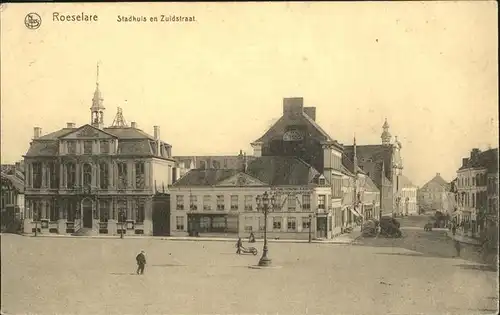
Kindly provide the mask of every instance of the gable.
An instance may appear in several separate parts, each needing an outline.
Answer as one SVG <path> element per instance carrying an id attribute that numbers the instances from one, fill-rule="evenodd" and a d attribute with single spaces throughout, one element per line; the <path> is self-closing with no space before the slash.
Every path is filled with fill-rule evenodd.
<path id="1" fill-rule="evenodd" d="M 114 139 L 117 137 L 107 132 L 106 132 L 87 124 L 77 129 L 62 137 L 60 138 L 65 140 L 72 139 Z"/>
<path id="2" fill-rule="evenodd" d="M 242 187 L 263 186 L 269 186 L 269 185 L 247 174 L 241 172 L 237 174 L 216 184 L 216 186 L 226 186 L 237 187 L 235 186 Z"/>

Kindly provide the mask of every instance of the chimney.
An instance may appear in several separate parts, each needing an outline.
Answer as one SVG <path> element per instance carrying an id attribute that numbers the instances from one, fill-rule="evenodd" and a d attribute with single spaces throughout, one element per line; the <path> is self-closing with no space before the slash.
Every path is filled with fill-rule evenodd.
<path id="1" fill-rule="evenodd" d="M 159 156 L 161 156 L 160 141 L 160 127 L 158 126 L 154 126 L 154 138 L 156 142 L 156 154 Z"/>
<path id="2" fill-rule="evenodd" d="M 304 113 L 308 115 L 313 121 L 316 121 L 316 107 L 304 107 Z"/>
<path id="3" fill-rule="evenodd" d="M 72 122 L 68 122 L 67 124 L 67 128 L 75 128 L 75 123 Z"/>
<path id="4" fill-rule="evenodd" d="M 243 156 L 243 167 L 242 171 L 245 173 L 247 170 L 247 160 L 246 151 Z"/>
<path id="5" fill-rule="evenodd" d="M 462 166 L 466 166 L 468 163 L 469 162 L 469 158 L 463 158 L 462 161 Z"/>
<path id="6" fill-rule="evenodd" d="M 40 127 L 34 127 L 34 134 L 33 139 L 37 139 L 41 136 L 42 130 Z"/>
<path id="7" fill-rule="evenodd" d="M 284 98 L 283 101 L 283 116 L 285 116 L 292 117 L 301 115 L 303 112 L 303 98 L 301 97 L 296 97 L 292 98 Z"/>
<path id="8" fill-rule="evenodd" d="M 131 122 L 131 128 L 137 129 L 137 123 L 135 122 Z"/>
<path id="9" fill-rule="evenodd" d="M 437 174 L 436 172 L 436 176 L 440 176 L 440 175 L 439 171 Z"/>
<path id="10" fill-rule="evenodd" d="M 473 148 L 471 151 L 471 153 L 470 157 L 472 161 L 475 161 L 477 158 L 480 152 L 481 151 L 477 148 Z"/>

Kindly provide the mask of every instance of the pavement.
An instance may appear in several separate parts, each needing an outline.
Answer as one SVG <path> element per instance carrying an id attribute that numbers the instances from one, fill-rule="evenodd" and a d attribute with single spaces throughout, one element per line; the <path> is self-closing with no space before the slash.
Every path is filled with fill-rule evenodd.
<path id="1" fill-rule="evenodd" d="M 179 241 L 187 241 L 204 242 L 208 241 L 225 242 L 235 242 L 239 239 L 236 237 L 218 237 L 214 236 L 206 237 L 196 237 L 164 236 L 140 236 L 130 235 L 128 236 L 124 236 L 124 239 L 147 239 L 156 240 Z M 311 243 L 320 244 L 350 244 L 356 241 L 361 235 L 360 227 L 355 227 L 352 232 L 340 235 L 331 239 L 315 239 L 311 241 Z M 52 233 L 46 234 L 38 233 L 36 237 L 45 238 L 80 238 L 103 239 L 120 239 L 120 236 L 95 235 L 89 236 L 84 236 L 62 235 Z M 267 243 L 309 243 L 309 240 L 285 239 L 273 239 L 269 238 Z M 34 234 L 25 234 L 22 236 L 31 237 L 35 237 Z M 256 239 L 256 243 L 263 243 L 263 239 Z"/>
<path id="2" fill-rule="evenodd" d="M 159 242 L 151 238 L 135 238 L 124 242 L 118 239 L 25 237 L 9 234 L 1 235 L 2 258 L 1 309 L 6 314 L 289 314 L 496 314 L 498 309 L 497 273 L 465 258 L 453 257 L 452 241 L 441 231 L 406 230 L 402 239 L 358 239 L 356 244 L 344 246 L 327 246 L 319 243 L 309 244 L 282 242 L 269 244 L 269 255 L 277 269 L 249 269 L 258 263 L 260 255 L 236 255 L 234 246 L 225 242 L 189 242 L 181 241 Z M 146 272 L 141 276 L 135 274 L 135 255 L 141 250 L 145 250 L 147 259 Z"/>

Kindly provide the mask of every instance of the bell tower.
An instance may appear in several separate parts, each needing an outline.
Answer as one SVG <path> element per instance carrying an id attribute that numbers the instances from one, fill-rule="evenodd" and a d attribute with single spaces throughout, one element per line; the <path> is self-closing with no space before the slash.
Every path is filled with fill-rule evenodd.
<path id="1" fill-rule="evenodd" d="M 103 105 L 103 100 L 100 89 L 99 88 L 99 63 L 97 63 L 97 67 L 96 86 L 94 94 L 92 101 L 92 105 L 90 109 L 91 111 L 91 125 L 94 127 L 101 129 L 104 127 L 103 114 L 105 108 Z"/>
<path id="2" fill-rule="evenodd" d="M 389 125 L 386 118 L 384 123 L 382 127 L 383 129 L 383 131 L 381 135 L 382 145 L 390 145 L 392 135 L 389 133 Z"/>

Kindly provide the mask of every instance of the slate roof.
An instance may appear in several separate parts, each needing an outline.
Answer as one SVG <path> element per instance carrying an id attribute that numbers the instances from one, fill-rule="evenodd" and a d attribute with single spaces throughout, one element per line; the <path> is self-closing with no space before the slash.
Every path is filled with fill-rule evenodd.
<path id="1" fill-rule="evenodd" d="M 447 188 L 449 187 L 449 183 L 445 180 L 438 174 L 436 174 L 433 178 L 420 188 L 423 190 L 427 189 L 428 186 L 432 183 L 436 184 L 445 188 Z"/>
<path id="2" fill-rule="evenodd" d="M 402 175 L 400 177 L 400 185 L 404 188 L 416 188 L 416 187 L 406 176 Z"/>
<path id="3" fill-rule="evenodd" d="M 311 166 L 298 158 L 292 157 L 265 156 L 257 158 L 248 164 L 246 172 L 249 175 L 271 186 L 282 186 L 293 185 L 302 186 L 309 185 L 313 179 L 321 174 Z M 207 186 L 214 185 L 241 172 L 239 169 L 193 169 L 173 184 L 174 187 L 183 186 Z"/>
<path id="4" fill-rule="evenodd" d="M 467 169 L 472 168 L 478 168 L 485 167 L 489 173 L 498 173 L 498 148 L 493 149 L 489 149 L 485 151 L 479 153 L 476 160 L 470 158 L 467 164 L 459 168 L 459 170 Z"/>
<path id="5" fill-rule="evenodd" d="M 173 187 L 186 186 L 212 186 L 239 173 L 241 171 L 234 169 L 194 169 L 189 171 L 172 185 Z"/>
<path id="6" fill-rule="evenodd" d="M 174 156 L 173 158 L 177 161 L 187 162 L 188 166 L 190 163 L 192 160 L 196 168 L 201 168 L 201 165 L 204 161 L 206 164 L 206 168 L 232 169 L 240 168 L 240 166 L 243 160 L 243 155 L 226 155 L 222 156 Z M 258 157 L 247 155 L 246 157 L 247 163 L 249 163 Z M 215 160 L 217 167 L 212 166 Z"/>
<path id="7" fill-rule="evenodd" d="M 366 191 L 375 192 L 380 192 L 380 190 L 377 186 L 369 176 L 366 176 L 365 187 L 364 187 Z"/>
<path id="8" fill-rule="evenodd" d="M 264 156 L 256 159 L 248 164 L 247 173 L 263 182 L 274 186 L 297 185 L 308 185 L 319 172 L 310 165 L 298 158 L 285 156 Z"/>
<path id="9" fill-rule="evenodd" d="M 391 165 L 391 160 L 393 151 L 393 147 L 390 145 L 383 145 L 356 145 L 356 151 L 358 160 L 358 164 L 363 163 L 363 159 L 368 160 L 372 160 L 373 162 L 384 161 L 386 165 Z M 354 148 L 351 144 L 351 146 L 344 146 L 344 153 L 349 159 L 353 159 L 354 152 Z"/>
<path id="10" fill-rule="evenodd" d="M 119 139 L 118 144 L 118 155 L 139 155 L 146 156 L 155 155 L 156 148 L 154 142 L 154 137 L 139 129 L 128 127 L 109 127 L 101 129 L 92 127 Z M 33 140 L 25 156 L 29 157 L 44 156 L 57 156 L 59 153 L 59 139 L 72 133 L 86 126 L 88 124 L 75 128 L 64 128 L 59 130 L 42 136 Z M 165 147 L 170 147 L 172 146 L 162 141 L 161 140 L 161 145 Z"/>
<path id="11" fill-rule="evenodd" d="M 342 164 L 349 170 L 351 174 L 354 174 L 354 162 L 345 154 L 343 154 L 342 157 Z M 356 171 L 357 169 L 357 172 L 362 174 L 366 174 L 366 172 L 358 166 L 357 165 Z"/>
<path id="12" fill-rule="evenodd" d="M 15 189 L 19 192 L 23 193 L 25 184 L 23 180 L 12 174 L 7 174 L 3 172 L 1 172 L 1 178 L 10 182 Z"/>
<path id="13" fill-rule="evenodd" d="M 321 136 L 321 140 L 327 142 L 332 142 L 338 146 L 342 148 L 342 145 L 332 138 L 328 134 L 317 122 L 310 117 L 304 112 L 302 112 L 299 119 L 308 124 L 318 131 L 319 135 Z M 287 116 L 281 116 L 261 137 L 254 141 L 255 143 L 264 141 L 272 135 L 277 132 L 279 125 L 286 124 Z"/>

